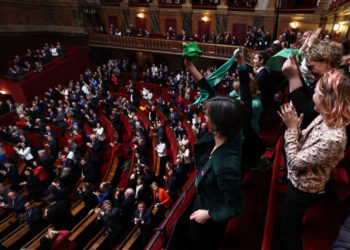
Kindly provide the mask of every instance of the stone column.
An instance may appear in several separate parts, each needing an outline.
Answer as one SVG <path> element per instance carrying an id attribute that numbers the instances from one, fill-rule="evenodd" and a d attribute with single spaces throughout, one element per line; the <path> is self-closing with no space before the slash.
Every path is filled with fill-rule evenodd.
<path id="1" fill-rule="evenodd" d="M 130 18 L 129 9 L 123 9 L 122 12 L 122 27 L 124 28 L 129 27 L 130 23 Z"/>
<path id="2" fill-rule="evenodd" d="M 217 14 L 216 19 L 217 17 L 216 28 L 216 34 L 222 34 L 227 31 L 228 17 L 228 15 L 225 15 Z"/>
<path id="3" fill-rule="evenodd" d="M 152 10 L 150 11 L 151 23 L 151 27 L 152 31 L 150 32 L 157 34 L 161 33 L 160 32 L 160 25 L 159 14 L 159 10 Z"/>
<path id="4" fill-rule="evenodd" d="M 191 34 L 192 36 L 192 13 L 188 12 L 184 12 L 183 14 L 182 12 L 182 29 L 186 31 L 186 34 L 190 36 Z"/>

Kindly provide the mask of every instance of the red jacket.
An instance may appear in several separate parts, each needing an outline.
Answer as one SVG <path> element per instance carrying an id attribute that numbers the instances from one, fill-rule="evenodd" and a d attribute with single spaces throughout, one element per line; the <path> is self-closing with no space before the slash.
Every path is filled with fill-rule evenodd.
<path id="1" fill-rule="evenodd" d="M 68 250 L 72 250 L 76 249 L 76 243 L 69 240 L 68 238 L 70 234 L 70 231 L 63 230 L 59 230 L 61 231 L 58 231 L 58 236 L 53 244 L 52 243 L 51 249 L 54 250 L 63 250 L 61 249 Z"/>
<path id="2" fill-rule="evenodd" d="M 170 208 L 172 201 L 166 190 L 162 188 L 158 188 L 158 190 L 159 202 L 163 204 L 166 209 Z M 156 191 L 153 190 L 153 193 L 154 201 L 156 201 Z"/>

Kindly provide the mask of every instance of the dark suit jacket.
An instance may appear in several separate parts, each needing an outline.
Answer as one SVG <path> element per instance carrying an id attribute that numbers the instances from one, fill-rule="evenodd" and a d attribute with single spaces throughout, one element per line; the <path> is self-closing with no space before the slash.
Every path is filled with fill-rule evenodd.
<path id="1" fill-rule="evenodd" d="M 7 170 L 7 168 L 5 169 L 6 173 L 6 175 L 5 175 L 8 179 L 11 185 L 18 185 L 20 181 L 20 176 L 19 178 L 17 167 L 12 164 Z"/>
<path id="2" fill-rule="evenodd" d="M 301 129 L 305 129 L 319 114 L 314 109 L 314 103 L 312 97 L 314 93 L 316 85 L 315 81 L 313 84 L 307 87 L 303 82 L 303 87 L 297 89 L 290 93 L 289 96 L 293 103 L 293 104 L 297 111 L 299 115 L 303 112 L 304 116 L 301 126 Z"/>
<path id="3" fill-rule="evenodd" d="M 26 219 L 28 223 L 30 228 L 37 226 L 38 224 L 42 222 L 42 211 L 39 207 L 35 206 L 32 206 L 32 210 L 30 211 L 26 211 L 26 215 L 27 215 Z"/>
<path id="4" fill-rule="evenodd" d="M 255 76 L 255 80 L 261 92 L 261 100 L 263 108 L 265 109 L 274 102 L 274 97 L 275 87 L 273 83 L 272 75 L 264 66 L 264 68 L 260 70 L 258 74 Z"/>
<path id="5" fill-rule="evenodd" d="M 24 211 L 24 205 L 27 201 L 26 197 L 22 195 L 18 194 L 17 195 L 17 196 L 13 203 L 13 200 L 9 198 L 7 203 L 11 205 L 11 207 L 15 214 L 23 213 Z"/>
<path id="6" fill-rule="evenodd" d="M 141 228 L 150 227 L 151 227 L 152 223 L 152 220 L 153 216 L 150 210 L 148 209 L 146 209 L 144 213 L 141 215 L 139 210 L 136 209 L 134 213 L 133 219 L 132 222 L 133 224 L 137 224 L 135 222 L 135 218 L 141 218 L 143 222 L 144 223 L 140 224 Z"/>
<path id="7" fill-rule="evenodd" d="M 54 229 L 61 230 L 70 229 L 71 219 L 72 221 L 72 215 L 70 211 L 70 204 L 65 200 L 60 200 L 48 208 L 47 213 L 47 220 L 56 228 Z"/>
<path id="8" fill-rule="evenodd" d="M 197 169 L 196 180 L 196 186 L 195 186 L 200 209 L 204 209 L 209 210 L 209 215 L 214 222 L 221 222 L 228 221 L 229 219 L 238 215 L 244 211 L 244 197 L 241 188 L 241 170 L 240 172 L 243 138 L 242 132 L 239 132 L 234 136 L 230 138 L 223 144 L 214 151 L 212 155 L 200 169 L 201 157 L 209 151 L 209 153 L 214 144 L 214 136 L 209 132 L 199 140 L 198 140 L 194 146 L 194 161 Z"/>

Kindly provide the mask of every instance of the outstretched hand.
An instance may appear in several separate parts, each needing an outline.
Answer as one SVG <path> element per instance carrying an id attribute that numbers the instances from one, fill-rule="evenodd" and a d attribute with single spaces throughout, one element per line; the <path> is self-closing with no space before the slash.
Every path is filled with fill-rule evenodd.
<path id="1" fill-rule="evenodd" d="M 241 50 L 238 48 L 234 51 L 234 56 L 236 53 L 236 60 L 239 66 L 241 67 L 245 65 L 244 59 L 243 56 L 243 50 L 239 51 Z"/>
<path id="2" fill-rule="evenodd" d="M 281 112 L 277 111 L 278 114 L 284 122 L 286 126 L 290 129 L 298 129 L 298 128 L 302 121 L 304 116 L 302 113 L 299 118 L 293 105 L 286 103 L 288 104 L 281 105 Z"/>
<path id="3" fill-rule="evenodd" d="M 309 34 L 304 43 L 300 49 L 301 52 L 303 52 L 307 49 L 306 48 L 311 46 L 319 36 L 321 31 L 321 28 L 319 28 L 313 31 Z"/>
<path id="4" fill-rule="evenodd" d="M 293 79 L 301 77 L 300 76 L 300 71 L 299 66 L 300 62 L 299 61 L 299 57 L 295 55 L 289 55 L 287 60 L 284 63 L 282 68 L 282 72 L 285 77 L 289 79 Z"/>

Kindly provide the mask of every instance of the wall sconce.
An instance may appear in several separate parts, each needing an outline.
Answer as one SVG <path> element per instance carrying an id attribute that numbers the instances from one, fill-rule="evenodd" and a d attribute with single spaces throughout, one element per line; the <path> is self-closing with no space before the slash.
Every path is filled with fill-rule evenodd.
<path id="1" fill-rule="evenodd" d="M 0 90 L 0 93 L 4 95 L 8 93 L 7 92 L 3 90 Z"/>
<path id="2" fill-rule="evenodd" d="M 292 29 L 296 29 L 297 27 L 297 23 L 296 22 L 292 22 L 291 21 L 290 26 Z"/>
<path id="3" fill-rule="evenodd" d="M 144 13 L 140 13 L 136 15 L 138 16 L 137 17 L 142 19 L 143 18 L 145 17 Z"/>
<path id="4" fill-rule="evenodd" d="M 335 24 L 333 28 L 335 32 L 336 31 L 339 31 L 339 24 Z"/>
<path id="5" fill-rule="evenodd" d="M 210 19 L 206 16 L 205 16 L 200 19 L 204 22 L 208 22 L 209 20 Z"/>

